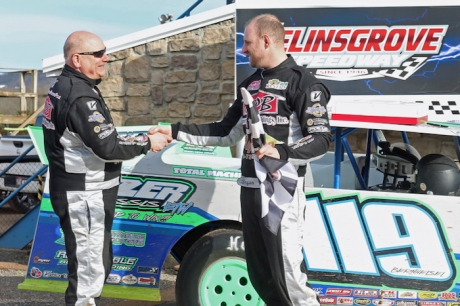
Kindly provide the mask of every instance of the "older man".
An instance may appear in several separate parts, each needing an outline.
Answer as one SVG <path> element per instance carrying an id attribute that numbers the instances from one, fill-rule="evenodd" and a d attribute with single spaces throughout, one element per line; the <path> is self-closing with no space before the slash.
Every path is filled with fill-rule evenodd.
<path id="1" fill-rule="evenodd" d="M 171 141 L 170 137 L 163 135 L 148 135 L 121 136 L 117 134 L 108 108 L 97 86 L 105 74 L 105 65 L 108 60 L 105 46 L 101 38 L 91 32 L 79 31 L 71 34 L 67 39 L 64 46 L 65 67 L 50 90 L 45 103 L 43 123 L 45 151 L 49 161 L 49 185 L 51 202 L 54 210 L 60 219 L 60 224 L 64 234 L 68 263 L 68 287 L 65 294 L 65 305 L 97 305 L 105 281 L 111 269 L 112 261 L 111 231 L 121 171 L 121 161 L 130 159 L 141 154 L 146 154 L 149 150 L 159 151 Z"/>
<path id="2" fill-rule="evenodd" d="M 330 98 L 330 91 L 305 68 L 296 64 L 293 58 L 284 52 L 284 28 L 276 16 L 268 14 L 264 14 L 255 17 L 246 23 L 242 52 L 248 56 L 251 66 L 259 69 L 238 86 L 237 97 L 222 121 L 201 125 L 176 123 L 169 127 L 160 127 L 152 128 L 150 134 L 160 132 L 179 140 L 202 145 L 231 145 L 249 133 L 247 115 L 244 110 L 241 88 L 247 89 L 259 111 L 264 131 L 278 141 L 275 145 L 267 144 L 256 150 L 251 142 L 251 137 L 247 137 L 242 159 L 241 197 L 242 223 L 246 258 L 250 280 L 260 296 L 268 306 L 296 306 L 319 305 L 319 300 L 313 290 L 307 285 L 307 277 L 301 268 L 303 261 L 302 248 L 306 201 L 303 192 L 303 178 L 308 160 L 323 155 L 328 149 L 331 137 L 326 105 Z M 267 226 L 262 215 L 262 197 L 260 183 L 256 174 L 255 161 L 265 156 L 288 161 L 296 167 L 298 179 L 297 190 L 291 203 L 281 203 L 285 209 L 280 221 L 275 227 Z M 197 301 L 191 301 L 189 305 L 196 305 Z"/>

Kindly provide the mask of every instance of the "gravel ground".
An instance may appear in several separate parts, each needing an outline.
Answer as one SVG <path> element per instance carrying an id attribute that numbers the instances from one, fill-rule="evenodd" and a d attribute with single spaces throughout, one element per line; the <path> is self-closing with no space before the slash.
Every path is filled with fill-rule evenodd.
<path id="1" fill-rule="evenodd" d="M 29 257 L 29 250 L 20 250 L 0 249 L 0 305 L 17 306 L 51 306 L 64 305 L 64 295 L 61 293 L 54 293 L 24 290 L 18 290 L 18 284 L 23 282 L 26 274 L 27 265 Z M 100 306 L 151 306 L 156 305 L 171 306 L 175 306 L 174 290 L 176 275 L 172 269 L 167 269 L 162 272 L 160 287 L 162 290 L 162 302 L 154 302 L 138 301 L 117 299 L 101 298 Z"/>

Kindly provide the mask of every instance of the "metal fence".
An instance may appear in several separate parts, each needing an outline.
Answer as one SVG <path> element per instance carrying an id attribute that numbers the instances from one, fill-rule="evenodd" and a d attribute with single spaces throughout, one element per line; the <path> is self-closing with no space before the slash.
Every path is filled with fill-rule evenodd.
<path id="1" fill-rule="evenodd" d="M 43 188 L 44 177 L 47 167 L 40 162 L 37 156 L 25 156 L 26 153 L 18 157 L 0 157 L 0 237 L 17 223 L 27 212 L 40 203 Z"/>

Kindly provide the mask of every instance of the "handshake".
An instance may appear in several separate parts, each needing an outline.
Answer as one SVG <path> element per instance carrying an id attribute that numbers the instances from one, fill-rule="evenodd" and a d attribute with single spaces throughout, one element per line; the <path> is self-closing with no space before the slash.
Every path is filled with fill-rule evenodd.
<path id="1" fill-rule="evenodd" d="M 172 131 L 170 126 L 157 126 L 149 129 L 148 134 L 151 143 L 151 147 L 150 151 L 155 152 L 155 153 L 160 151 L 169 144 L 172 140 Z"/>

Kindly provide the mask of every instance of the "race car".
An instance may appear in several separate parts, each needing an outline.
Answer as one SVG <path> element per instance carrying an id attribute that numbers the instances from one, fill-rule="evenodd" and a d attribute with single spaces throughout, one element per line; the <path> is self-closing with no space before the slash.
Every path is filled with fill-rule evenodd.
<path id="1" fill-rule="evenodd" d="M 176 282 L 177 305 L 190 305 L 190 301 L 196 301 L 203 305 L 216 305 L 226 302 L 250 301 L 251 305 L 263 305 L 249 280 L 246 270 L 239 201 L 240 188 L 235 182 L 240 176 L 240 159 L 232 157 L 230 147 L 200 147 L 174 141 L 159 153 L 151 153 L 123 162 L 121 184 L 119 189 L 112 235 L 114 262 L 102 294 L 111 297 L 155 301 L 160 299 L 160 278 L 165 260 L 171 254 L 181 263 Z M 46 181 L 33 247 L 31 252 L 28 273 L 24 282 L 18 288 L 23 289 L 64 292 L 67 285 L 67 260 L 62 232 L 49 200 L 48 185 Z M 41 128 L 30 127 L 31 133 L 43 163 L 47 163 L 42 144 Z M 118 127 L 118 133 L 147 131 L 149 127 Z"/>
<path id="2" fill-rule="evenodd" d="M 240 159 L 231 156 L 230 148 L 193 146 L 182 142 L 174 141 L 160 153 L 152 153 L 124 162 L 112 235 L 114 250 L 114 262 L 102 294 L 107 297 L 153 301 L 161 299 L 160 287 L 162 268 L 167 256 L 173 255 L 180 263 L 176 284 L 176 305 L 264 305 L 251 285 L 246 270 L 239 201 L 239 186 L 235 183 L 240 174 Z M 458 278 L 457 271 L 460 242 L 457 225 L 460 214 L 459 197 L 440 195 L 409 189 L 382 187 L 382 179 L 387 179 L 377 163 L 368 169 L 354 159 L 344 158 L 340 165 L 343 177 L 360 177 L 369 171 L 369 181 L 380 187 L 361 190 L 356 180 L 346 180 L 346 184 L 336 189 L 332 179 L 325 181 L 324 177 L 333 178 L 337 170 L 334 164 L 335 154 L 331 152 L 311 165 L 312 170 L 306 184 L 307 218 L 304 240 L 304 256 L 309 280 L 323 304 L 378 303 L 392 305 L 401 300 L 445 303 L 458 298 Z M 20 289 L 64 292 L 67 285 L 67 261 L 63 238 L 58 219 L 51 207 L 46 183 L 26 278 Z M 406 162 L 403 158 L 391 155 L 392 151 L 381 150 L 371 160 L 392 162 L 401 165 Z M 119 127 L 119 133 L 147 131 L 149 127 Z M 30 128 L 37 148 L 41 133 L 40 128 Z M 415 186 L 417 180 L 413 176 L 411 186 Z M 310 177 L 322 179 L 312 182 Z M 38 154 L 43 159 L 43 148 Z M 426 182 L 427 186 L 433 186 L 433 182 Z"/>

